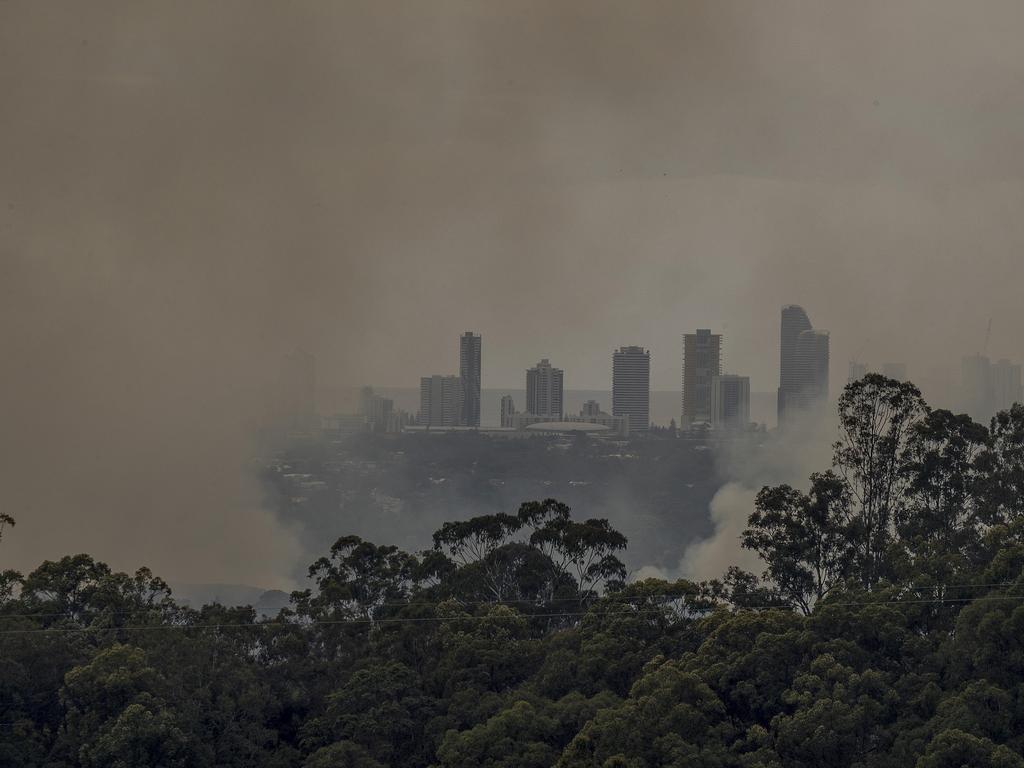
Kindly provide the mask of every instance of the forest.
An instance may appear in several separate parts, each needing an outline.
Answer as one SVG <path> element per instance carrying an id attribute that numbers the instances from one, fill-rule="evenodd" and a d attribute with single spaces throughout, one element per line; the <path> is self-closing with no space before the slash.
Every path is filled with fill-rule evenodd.
<path id="1" fill-rule="evenodd" d="M 269 768 L 542 768 L 813 768 L 1024 768 L 1024 408 L 1018 405 L 983 426 L 949 411 L 930 409 L 914 386 L 872 374 L 847 386 L 839 400 L 839 427 L 831 463 L 801 487 L 766 487 L 759 493 L 740 543 L 764 562 L 758 574 L 731 568 L 711 582 L 628 580 L 623 560 L 629 542 L 607 521 L 552 499 L 523 503 L 516 511 L 461 519 L 457 509 L 433 535 L 433 548 L 419 553 L 344 535 L 309 567 L 310 589 L 295 592 L 280 615 L 260 619 L 252 608 L 179 605 L 161 578 L 145 569 L 126 575 L 83 553 L 43 564 L 27 575 L 5 570 L 0 578 L 0 766 L 48 768 L 258 766 Z M 17 542 L 16 515 L 0 517 L 0 553 Z"/>

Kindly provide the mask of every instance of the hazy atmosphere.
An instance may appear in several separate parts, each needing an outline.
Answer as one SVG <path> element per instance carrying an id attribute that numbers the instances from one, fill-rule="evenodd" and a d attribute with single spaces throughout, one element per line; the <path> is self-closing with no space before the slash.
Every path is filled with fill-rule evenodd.
<path id="1" fill-rule="evenodd" d="M 276 518 L 248 469 L 282 355 L 298 347 L 315 355 L 321 387 L 417 387 L 420 375 L 458 371 L 458 334 L 470 329 L 483 335 L 483 388 L 523 388 L 524 370 L 544 357 L 564 369 L 566 389 L 610 390 L 612 349 L 633 343 L 651 349 L 651 389 L 680 390 L 681 333 L 707 327 L 723 334 L 725 370 L 750 376 L 753 392 L 773 392 L 779 383 L 779 307 L 798 302 L 831 337 L 832 393 L 845 381 L 848 360 L 900 361 L 936 404 L 952 399 L 962 355 L 987 349 L 991 357 L 1024 357 L 1020 286 L 1024 285 L 1024 5 L 1012 2 L 544 2 L 3 3 L 0 7 L 0 322 L 3 353 L 0 510 L 17 518 L 16 538 L 4 542 L 4 566 L 28 570 L 44 559 L 82 550 L 125 570 L 145 564 L 168 579 L 288 586 L 304 556 L 296 532 Z M 743 475 L 717 497 L 718 508 L 748 505 L 762 475 L 744 462 Z"/>

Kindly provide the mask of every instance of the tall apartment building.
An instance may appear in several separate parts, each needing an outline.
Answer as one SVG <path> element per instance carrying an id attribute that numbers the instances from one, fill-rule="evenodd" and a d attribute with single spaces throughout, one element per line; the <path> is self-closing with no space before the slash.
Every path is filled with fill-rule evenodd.
<path id="1" fill-rule="evenodd" d="M 395 407 L 393 399 L 376 394 L 372 387 L 366 386 L 361 389 L 361 415 L 365 428 L 371 431 L 381 433 L 396 433 L 401 432 L 403 428 L 412 424 L 415 420 L 405 410 Z"/>
<path id="2" fill-rule="evenodd" d="M 526 375 L 526 412 L 533 415 L 548 418 L 561 418 L 563 414 L 563 371 L 552 366 L 548 359 L 542 359 L 536 366 L 527 370 Z"/>
<path id="3" fill-rule="evenodd" d="M 419 424 L 432 427 L 447 427 L 460 425 L 463 413 L 462 400 L 462 379 L 458 376 L 433 375 L 421 378 Z"/>
<path id="4" fill-rule="evenodd" d="M 463 426 L 480 427 L 482 336 L 467 331 L 460 338 L 460 375 L 462 410 L 460 422 Z"/>
<path id="5" fill-rule="evenodd" d="M 711 399 L 710 412 L 710 422 L 713 428 L 721 430 L 745 429 L 750 423 L 750 377 L 727 374 L 713 377 L 710 386 Z"/>
<path id="6" fill-rule="evenodd" d="M 366 386 L 361 389 L 361 410 L 367 424 L 375 431 L 387 431 L 392 422 L 395 411 L 393 400 L 376 394 L 372 387 Z"/>
<path id="7" fill-rule="evenodd" d="M 694 334 L 684 334 L 683 343 L 682 412 L 681 427 L 688 430 L 694 423 L 712 423 L 712 379 L 722 373 L 721 355 L 722 349 L 722 336 L 707 329 L 698 329 Z"/>
<path id="8" fill-rule="evenodd" d="M 500 419 L 499 423 L 502 428 L 510 428 L 515 426 L 514 419 L 516 415 L 516 411 L 513 398 L 507 394 L 502 396 L 500 403 Z"/>
<path id="9" fill-rule="evenodd" d="M 993 368 L 989 358 L 980 354 L 963 357 L 961 366 L 962 402 L 962 409 L 976 421 L 986 425 L 996 412 L 993 376 Z"/>
<path id="10" fill-rule="evenodd" d="M 1021 366 L 1005 359 L 992 363 L 988 357 L 977 354 L 962 358 L 962 407 L 975 421 L 987 425 L 990 419 L 998 412 L 1007 410 L 1017 403 L 1024 402 Z"/>
<path id="11" fill-rule="evenodd" d="M 1001 359 L 992 366 L 993 395 L 994 407 L 997 412 L 1009 410 L 1015 404 L 1024 402 L 1024 391 L 1022 391 L 1022 366 L 1005 359 Z"/>
<path id="12" fill-rule="evenodd" d="M 641 346 L 625 346 L 613 352 L 612 412 L 613 416 L 629 416 L 629 428 L 631 432 L 647 432 L 650 425 L 650 353 Z"/>
<path id="13" fill-rule="evenodd" d="M 830 342 L 828 332 L 814 329 L 804 309 L 795 305 L 788 305 L 782 309 L 780 343 L 780 384 L 778 392 L 778 416 L 780 425 L 796 412 L 804 412 L 823 405 L 827 400 L 829 392 L 829 368 Z"/>
<path id="14" fill-rule="evenodd" d="M 814 329 L 800 333 L 797 346 L 797 356 L 799 379 L 802 383 L 793 402 L 806 409 L 826 404 L 829 393 L 830 339 L 828 331 Z"/>

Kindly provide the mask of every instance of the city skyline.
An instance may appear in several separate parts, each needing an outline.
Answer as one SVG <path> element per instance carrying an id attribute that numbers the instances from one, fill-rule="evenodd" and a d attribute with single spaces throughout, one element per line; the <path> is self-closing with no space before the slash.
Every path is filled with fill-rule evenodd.
<path id="1" fill-rule="evenodd" d="M 921 366 L 910 373 L 908 363 L 890 361 L 875 365 L 860 359 L 865 352 L 878 349 L 868 338 L 858 349 L 857 357 L 845 362 L 832 351 L 835 346 L 835 337 L 830 332 L 810 327 L 806 311 L 800 305 L 788 304 L 782 306 L 783 316 L 790 309 L 804 315 L 796 336 L 806 329 L 815 332 L 802 343 L 819 346 L 820 360 L 813 375 L 824 383 L 825 402 L 838 396 L 842 386 L 830 388 L 829 381 L 848 382 L 868 372 L 878 372 L 891 378 L 915 383 L 933 400 L 953 409 L 961 408 L 964 400 L 961 369 L 950 359 L 945 366 Z M 479 410 L 479 391 L 483 388 L 490 390 L 515 390 L 519 386 L 513 382 L 495 382 L 493 373 L 481 365 L 481 334 L 468 331 L 460 335 L 459 369 L 463 384 L 460 423 L 464 426 L 480 426 L 482 417 L 468 415 L 474 407 L 465 402 L 466 395 L 464 371 L 470 371 L 475 380 L 476 414 Z M 747 373 L 752 363 L 745 359 L 741 362 L 752 393 L 763 394 L 774 392 L 778 396 L 783 373 L 781 364 L 768 376 L 775 379 L 774 384 Z M 604 391 L 612 387 L 609 381 L 580 382 L 578 378 L 564 388 L 576 391 Z M 659 382 L 655 377 L 657 369 L 664 374 L 668 365 L 662 362 L 651 370 L 651 391 L 668 392 L 674 389 L 663 377 Z M 511 364 L 509 356 L 500 353 L 493 358 L 490 368 L 506 369 Z M 718 340 L 720 365 L 724 334 L 710 334 Z M 402 382 L 386 382 L 377 386 L 403 387 Z M 682 366 L 686 364 L 685 343 L 690 334 L 685 333 Z M 685 401 L 685 369 L 683 388 L 675 387 Z M 780 360 L 785 356 L 780 345 L 774 359 Z M 890 348 L 905 358 L 908 350 Z M 466 360 L 475 360 L 475 369 L 466 367 Z M 850 341 L 840 339 L 840 348 L 848 347 Z M 366 378 L 361 383 L 340 385 L 351 387 L 365 385 Z M 681 427 L 686 421 L 685 412 L 678 420 Z M 663 362 L 664 354 L 651 358 Z M 797 340 L 794 335 L 791 342 L 794 350 Z M 991 338 L 991 324 L 985 336 Z M 845 370 L 833 367 L 846 365 Z M 704 387 L 705 396 L 711 391 Z M 573 345 L 578 352 L 581 345 Z M 1011 358 L 999 357 L 1003 362 Z M 767 328 L 762 322 L 758 327 Z M 820 393 L 813 399 L 821 399 Z"/>
<path id="2" fill-rule="evenodd" d="M 760 394 L 774 393 L 780 399 L 782 389 L 794 387 L 793 376 L 799 376 L 812 382 L 800 398 L 807 402 L 807 398 L 826 402 L 837 397 L 842 387 L 832 388 L 829 382 L 835 380 L 848 383 L 870 372 L 878 372 L 890 378 L 915 383 L 937 401 L 952 409 L 964 408 L 964 387 L 962 369 L 949 364 L 944 370 L 932 368 L 930 377 L 917 377 L 909 373 L 907 363 L 890 361 L 875 365 L 860 359 L 852 359 L 844 363 L 832 354 L 833 338 L 832 333 L 811 327 L 807 312 L 799 305 L 787 304 L 782 306 L 783 325 L 782 340 L 778 343 L 777 358 L 780 362 L 776 370 L 774 387 L 765 382 L 749 385 L 749 392 Z M 480 426 L 480 390 L 518 390 L 518 384 L 484 383 L 486 377 L 481 362 L 482 334 L 467 331 L 460 336 L 460 426 Z M 686 345 L 702 339 L 705 346 L 712 340 L 717 345 L 718 373 L 725 373 L 721 363 L 724 334 L 712 334 L 706 329 L 699 329 L 696 334 L 685 333 L 681 359 L 683 370 L 683 385 L 674 389 L 681 392 L 683 405 L 679 424 L 682 428 L 686 423 Z M 475 422 L 468 413 L 473 407 L 466 404 L 466 370 L 475 381 Z M 563 381 L 563 389 L 581 392 L 590 391 L 611 391 L 611 381 L 565 387 Z M 710 367 L 701 376 L 703 401 L 710 403 L 710 372 Z M 664 393 L 674 390 L 671 386 L 660 386 L 652 381 L 650 390 Z M 939 370 L 946 383 L 940 394 L 934 386 Z M 499 353 L 495 358 L 497 367 L 508 367 L 508 357 Z M 786 374 L 782 361 L 788 358 L 793 361 Z M 832 367 L 844 364 L 847 370 L 835 373 Z M 699 355 L 706 357 L 711 350 L 702 347 Z M 1001 357 L 998 362 L 1004 364 L 1013 363 L 1009 358 Z M 858 356 L 865 352 L 866 344 L 858 349 Z M 475 369 L 468 366 L 467 360 L 475 361 Z M 800 373 L 794 373 L 797 365 L 804 367 Z M 744 375 L 749 382 L 756 381 L 755 377 Z M 401 388 L 403 384 L 382 385 Z M 804 331 L 809 332 L 805 339 L 800 338 Z M 790 380 L 788 385 L 782 386 L 783 379 Z M 798 352 L 797 346 L 803 346 L 803 352 Z M 698 357 L 695 345 L 694 360 Z M 800 363 L 794 362 L 801 355 Z"/>
<path id="3" fill-rule="evenodd" d="M 490 340 L 487 346 L 495 352 L 482 369 L 482 387 L 487 389 L 520 388 L 523 367 L 543 356 L 558 360 L 566 376 L 566 387 L 579 390 L 599 390 L 609 387 L 605 350 L 622 346 L 621 335 L 610 334 L 607 341 L 582 346 L 576 342 L 547 343 L 541 349 L 532 344 L 526 352 L 516 352 L 523 344 L 505 335 L 506 345 L 501 348 L 495 334 L 478 324 L 479 332 Z M 758 344 L 750 345 L 751 331 L 729 332 L 736 324 L 725 318 L 723 336 L 729 340 L 730 360 L 737 361 L 751 380 L 752 392 L 776 391 L 779 384 L 779 357 L 777 324 L 778 307 L 768 310 L 767 316 L 751 324 L 757 331 Z M 883 345 L 867 347 L 868 354 L 860 353 L 867 361 L 867 370 L 881 372 L 885 360 L 903 356 L 908 379 L 925 388 L 942 390 L 935 396 L 942 400 L 954 399 L 960 376 L 959 358 L 970 351 L 972 345 L 968 341 L 952 356 L 937 359 L 915 356 L 915 346 L 909 339 L 905 347 L 894 346 L 890 339 Z M 661 391 L 679 391 L 682 360 L 679 351 L 681 330 L 676 330 L 666 342 L 659 344 L 645 341 L 643 345 L 652 351 L 652 388 Z M 324 380 L 332 386 L 358 387 L 370 380 L 381 386 L 411 386 L 410 377 L 373 374 L 373 366 L 364 369 L 346 368 L 345 374 L 338 377 L 335 357 L 329 353 L 317 358 L 325 364 Z M 830 333 L 830 381 L 843 383 L 848 379 L 849 363 L 853 361 L 851 349 L 863 350 L 862 334 L 856 332 L 853 338 L 837 332 L 833 322 L 826 320 Z M 1005 340 L 995 346 L 991 359 L 1024 360 L 1024 344 L 1008 344 Z M 442 356 L 451 345 L 432 341 L 425 346 L 437 348 Z M 754 352 L 745 352 L 739 346 L 740 338 L 753 348 Z M 980 322 L 975 335 L 984 334 L 984 321 Z M 831 397 L 841 388 L 832 386 Z"/>
<path id="4" fill-rule="evenodd" d="M 1024 2 L 944 0 L 566 0 L 118 1 L 0 0 L 0 346 L 3 350 L 0 510 L 0 768 L 1024 768 L 1024 253 Z"/>
<path id="5" fill-rule="evenodd" d="M 686 430 L 697 424 L 736 426 L 750 418 L 751 392 L 764 396 L 768 392 L 751 388 L 750 377 L 722 371 L 723 334 L 712 334 L 709 329 L 699 329 L 694 333 L 684 333 L 682 349 L 682 413 L 677 426 Z M 779 339 L 779 386 L 776 390 L 776 425 L 783 423 L 785 410 L 802 411 L 823 407 L 839 393 L 831 390 L 831 337 L 828 331 L 814 328 L 805 309 L 789 303 L 781 308 L 781 329 Z M 491 422 L 491 416 L 481 417 L 482 335 L 467 331 L 460 336 L 460 375 L 421 377 L 420 406 L 416 420 L 423 425 L 453 427 L 479 427 Z M 1021 366 L 1003 357 L 994 363 L 977 354 L 964 357 L 954 402 L 946 403 L 950 409 L 967 411 L 977 416 L 1002 410 L 1024 394 L 1020 384 Z M 498 421 L 503 427 L 514 422 L 514 416 L 553 419 L 571 415 L 564 409 L 564 371 L 551 365 L 547 357 L 526 371 L 524 411 L 516 409 L 510 398 L 502 396 Z M 886 362 L 877 367 L 861 360 L 850 360 L 845 382 L 851 382 L 873 371 L 900 381 L 909 381 L 906 362 Z M 647 394 L 671 392 L 650 386 L 650 351 L 640 346 L 625 346 L 614 351 L 611 388 L 572 388 L 574 392 L 610 392 L 613 412 L 616 408 L 616 372 L 620 356 L 628 350 L 641 351 L 646 356 Z M 315 368 L 315 358 L 297 349 L 284 358 L 290 368 L 294 359 L 305 359 Z M 488 393 L 518 391 L 517 387 L 487 387 Z M 979 360 L 978 373 L 970 373 L 969 360 Z M 475 400 L 475 406 L 466 406 L 467 391 Z M 373 421 L 399 424 L 400 420 L 378 418 Z M 618 415 L 624 415 L 626 406 L 620 405 Z M 653 417 L 648 405 L 647 418 Z M 634 423 L 639 411 L 633 410 Z M 443 389 L 441 379 L 449 383 Z"/>
<path id="6" fill-rule="evenodd" d="M 19 563 L 77 546 L 102 554 L 123 547 L 159 569 L 168 558 L 126 530 L 122 520 L 148 505 L 144 529 L 162 542 L 211 541 L 222 511 L 251 508 L 232 473 L 252 448 L 248 429 L 275 388 L 282 355 L 298 346 L 315 356 L 322 387 L 416 386 L 423 374 L 459 372 L 453 342 L 469 327 L 486 339 L 481 389 L 520 388 L 524 369 L 543 356 L 558 362 L 567 389 L 610 389 L 610 350 L 634 343 L 651 350 L 651 389 L 679 393 L 681 332 L 700 327 L 725 335 L 729 369 L 750 377 L 755 393 L 778 387 L 778 307 L 796 302 L 831 333 L 833 399 L 850 360 L 900 361 L 935 405 L 956 407 L 962 357 L 984 348 L 992 360 L 1024 358 L 1019 288 L 1024 281 L 1020 111 L 1015 86 L 1024 63 L 1019 37 L 1024 8 L 1014 4 L 929 3 L 819 6 L 785 0 L 767 5 L 732 2 L 659 4 L 647 17 L 623 2 L 511 4 L 260 4 L 247 8 L 243 25 L 230 5 L 170 3 L 119 8 L 103 2 L 56 12 L 39 3 L 0 3 L 9 76 L 1 82 L 7 120 L 0 194 L 5 265 L 2 333 L 12 361 L 2 386 L 11 409 L 8 508 L 38 510 L 38 522 L 19 520 Z M 227 577 L 272 559 L 284 539 L 270 526 L 225 570 L 223 554 L 199 547 L 190 569 Z M 44 527 L 62 537 L 52 551 L 30 543 Z M 180 483 L 188 475 L 203 479 L 199 503 Z M 116 434 L 97 452 L 91 436 Z"/>

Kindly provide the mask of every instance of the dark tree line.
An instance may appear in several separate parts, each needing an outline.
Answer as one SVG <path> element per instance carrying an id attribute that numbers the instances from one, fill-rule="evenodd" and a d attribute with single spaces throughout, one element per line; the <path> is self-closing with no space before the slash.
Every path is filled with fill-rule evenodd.
<path id="1" fill-rule="evenodd" d="M 990 430 L 950 411 L 929 409 L 916 387 L 872 374 L 848 386 L 839 400 L 840 438 L 835 444 L 832 469 L 812 475 L 807 492 L 784 486 L 764 488 L 759 494 L 742 545 L 757 552 L 766 563 L 765 578 L 775 596 L 809 614 L 814 605 L 838 589 L 859 589 L 869 592 L 888 587 L 926 597 L 961 599 L 977 594 L 959 586 L 973 583 L 1003 548 L 1019 545 L 1024 528 L 1024 409 L 1018 406 L 994 419 Z M 947 585 L 958 585 L 957 595 L 947 594 Z"/>
<path id="2" fill-rule="evenodd" d="M 311 582 L 277 618 L 260 619 L 252 609 L 210 605 L 194 610 L 175 603 L 166 584 L 147 570 L 123 575 L 83 554 L 44 564 L 26 576 L 7 571 L 0 578 L 0 765 L 41 767 L 262 766 L 269 768 L 402 767 L 725 768 L 1024 768 L 1024 408 L 1016 407 L 985 428 L 960 415 L 929 409 L 914 386 L 871 376 L 848 387 L 840 401 L 840 432 L 832 467 L 812 476 L 806 489 L 767 487 L 759 495 L 742 542 L 765 560 L 762 575 L 732 569 L 714 582 L 628 581 L 620 557 L 628 542 L 603 519 L 578 520 L 557 500 L 524 503 L 517 512 L 446 523 L 435 533 L 433 549 L 418 554 L 345 536 L 308 570 Z"/>

